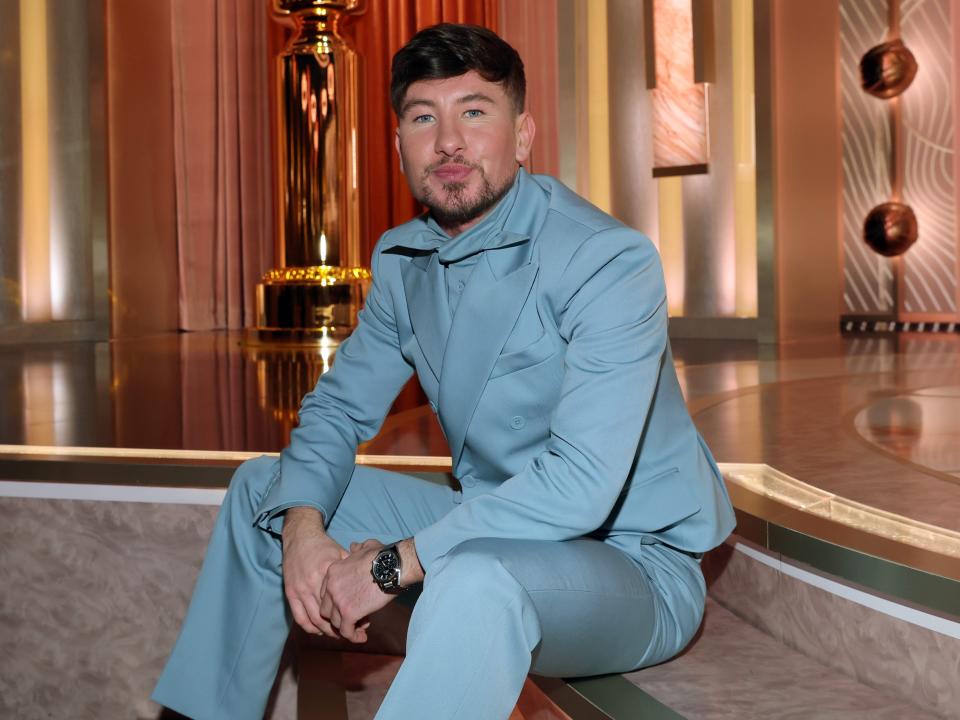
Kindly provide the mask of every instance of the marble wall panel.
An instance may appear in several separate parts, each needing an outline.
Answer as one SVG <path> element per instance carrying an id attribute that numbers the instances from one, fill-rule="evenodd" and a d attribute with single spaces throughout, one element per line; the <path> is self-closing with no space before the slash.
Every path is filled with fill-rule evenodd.
<path id="1" fill-rule="evenodd" d="M 781 595 L 784 612 L 781 628 L 784 643 L 868 685 L 885 690 L 896 688 L 901 696 L 945 718 L 960 718 L 960 641 L 936 632 L 878 612 L 814 586 L 782 575 Z"/>
<path id="2" fill-rule="evenodd" d="M 727 546 L 705 558 L 705 573 L 712 578 L 709 593 L 716 602 L 785 645 L 864 684 L 898 697 L 943 718 L 960 719 L 960 640 L 933 631 L 876 611 L 781 572 Z"/>
<path id="3" fill-rule="evenodd" d="M 628 680 L 689 720 L 877 720 L 932 720 L 937 717 L 885 692 L 878 692 L 798 652 L 791 650 L 737 617 L 712 599 L 708 597 L 702 632 L 686 651 L 673 661 L 624 675 Z"/>
<path id="4" fill-rule="evenodd" d="M 719 603 L 739 617 L 777 639 L 781 636 L 780 626 L 783 614 L 780 589 L 781 573 L 754 560 L 726 544 L 704 557 L 703 570 L 708 583 L 709 595 Z"/>
<path id="5" fill-rule="evenodd" d="M 0 548 L 0 717 L 22 720 L 133 718 L 156 718 L 159 708 L 147 699 L 177 635 L 216 514 L 217 507 L 136 503 L 0 498 Z M 295 718 L 295 693 L 281 687 L 275 705 L 274 720 Z"/>

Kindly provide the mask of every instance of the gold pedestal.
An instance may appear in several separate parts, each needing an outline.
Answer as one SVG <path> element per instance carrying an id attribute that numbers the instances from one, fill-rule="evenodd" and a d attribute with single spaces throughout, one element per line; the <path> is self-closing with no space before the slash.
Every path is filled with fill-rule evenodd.
<path id="1" fill-rule="evenodd" d="M 343 15 L 361 12 L 361 0 L 273 0 L 273 10 L 279 21 L 295 26 L 295 34 L 276 60 L 277 174 L 277 268 L 266 273 L 257 287 L 257 327 L 247 331 L 246 341 L 257 346 L 278 343 L 335 345 L 353 329 L 370 280 L 370 272 L 360 265 L 364 220 L 359 198 L 359 56 L 338 31 Z"/>
<path id="2" fill-rule="evenodd" d="M 335 346 L 350 333 L 356 324 L 358 312 L 362 306 L 371 277 L 369 271 L 363 268 L 343 268 L 327 266 L 305 267 L 269 271 L 257 286 L 257 327 L 247 333 L 247 342 L 253 344 L 277 343 L 288 344 L 315 344 Z"/>

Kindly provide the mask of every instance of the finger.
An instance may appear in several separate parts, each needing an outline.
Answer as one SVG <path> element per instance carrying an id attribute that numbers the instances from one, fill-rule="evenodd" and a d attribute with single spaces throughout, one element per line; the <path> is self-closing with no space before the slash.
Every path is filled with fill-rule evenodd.
<path id="1" fill-rule="evenodd" d="M 349 551 L 352 553 L 362 548 L 362 543 L 353 542 L 350 544 Z"/>
<path id="2" fill-rule="evenodd" d="M 370 626 L 370 621 L 365 621 L 355 626 L 355 637 L 354 642 L 359 643 L 365 643 L 368 639 L 368 633 L 367 631 Z"/>
<path id="3" fill-rule="evenodd" d="M 356 643 L 358 642 L 355 626 L 355 620 L 348 615 L 346 615 L 341 617 L 341 623 L 339 627 L 342 636 L 349 641 Z"/>
<path id="4" fill-rule="evenodd" d="M 288 604 L 290 608 L 296 624 L 309 634 L 321 634 L 321 628 L 317 627 L 309 618 L 305 608 L 298 598 L 288 598 Z"/>
<path id="5" fill-rule="evenodd" d="M 333 627 L 339 631 L 342 623 L 342 618 L 338 609 L 334 607 L 331 614 L 330 619 L 330 623 Z"/>
<path id="6" fill-rule="evenodd" d="M 322 613 L 318 604 L 315 598 L 309 597 L 304 600 L 304 606 L 311 623 L 318 629 L 321 634 L 337 637 L 339 636 L 335 629 L 331 625 L 327 619 Z"/>
<path id="7" fill-rule="evenodd" d="M 324 593 L 319 603 L 318 609 L 321 616 L 328 620 L 332 617 L 332 613 L 334 609 L 333 599 L 329 593 Z"/>

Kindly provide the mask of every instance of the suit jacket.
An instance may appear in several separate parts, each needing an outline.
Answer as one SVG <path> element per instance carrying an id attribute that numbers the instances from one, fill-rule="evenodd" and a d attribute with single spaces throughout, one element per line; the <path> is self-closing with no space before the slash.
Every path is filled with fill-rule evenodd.
<path id="1" fill-rule="evenodd" d="M 357 444 L 374 436 L 402 385 L 415 371 L 450 444 L 454 473 L 462 487 L 462 500 L 448 515 L 414 536 L 418 554 L 427 573 L 435 560 L 460 543 L 476 537 L 563 540 L 592 535 L 637 556 L 643 543 L 661 542 L 688 552 L 703 552 L 719 544 L 734 527 L 733 511 L 718 468 L 690 419 L 675 375 L 667 335 L 665 288 L 659 256 L 648 238 L 605 214 L 552 178 L 519 170 L 514 204 L 500 229 L 489 236 L 451 321 L 442 267 L 422 217 L 386 232 L 377 244 L 372 259 L 373 282 L 356 330 L 340 347 L 333 368 L 302 401 L 299 426 L 281 456 L 279 472 L 260 506 L 259 524 L 277 533 L 284 509 L 309 504 L 331 518 L 351 477 Z"/>

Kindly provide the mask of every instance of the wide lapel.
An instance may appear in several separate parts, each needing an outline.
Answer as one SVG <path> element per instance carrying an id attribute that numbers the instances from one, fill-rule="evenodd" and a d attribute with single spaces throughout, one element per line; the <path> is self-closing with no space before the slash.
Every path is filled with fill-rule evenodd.
<path id="1" fill-rule="evenodd" d="M 526 301 L 538 270 L 538 265 L 530 260 L 531 242 L 524 239 L 513 245 L 484 251 L 472 272 L 452 323 L 443 360 L 438 396 L 441 418 L 455 468 L 462 453 L 466 432 L 494 365 Z"/>
<path id="2" fill-rule="evenodd" d="M 443 360 L 443 355 L 450 329 L 450 312 L 446 294 L 443 272 L 436 251 L 412 257 L 402 270 L 402 278 L 409 315 L 415 336 L 431 370 L 439 382 Z"/>

